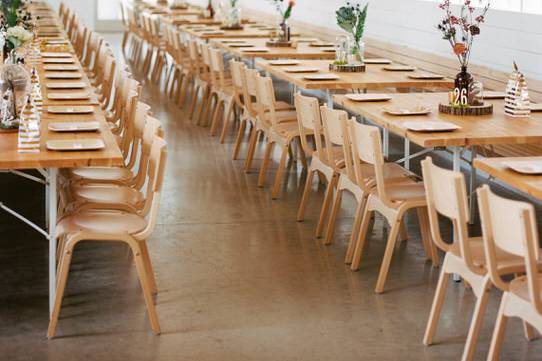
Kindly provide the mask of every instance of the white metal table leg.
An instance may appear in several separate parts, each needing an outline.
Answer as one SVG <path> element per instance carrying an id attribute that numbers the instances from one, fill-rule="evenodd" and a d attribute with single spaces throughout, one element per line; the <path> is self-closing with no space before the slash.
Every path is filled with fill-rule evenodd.
<path id="1" fill-rule="evenodd" d="M 453 171 L 456 172 L 460 172 L 461 168 L 461 163 L 460 165 L 461 159 L 461 148 L 457 147 L 452 147 L 453 161 Z M 454 273 L 452 277 L 455 282 L 459 282 L 462 280 L 461 279 L 459 275 Z M 453 238 L 457 237 L 456 233 L 455 235 L 454 233 Z"/>
<path id="2" fill-rule="evenodd" d="M 410 142 L 408 138 L 405 138 L 404 141 L 404 157 L 405 161 L 404 164 L 405 169 L 410 170 Z"/>
<path id="3" fill-rule="evenodd" d="M 327 106 L 329 109 L 333 109 L 334 105 L 332 95 L 330 90 L 328 88 L 326 91 L 326 102 Z"/>
<path id="4" fill-rule="evenodd" d="M 56 294 L 56 253 L 57 243 L 55 233 L 56 233 L 57 211 L 57 183 L 58 169 L 54 168 L 48 168 L 48 192 L 49 200 L 48 204 L 49 230 L 49 311 L 51 316 Z"/>
<path id="5" fill-rule="evenodd" d="M 384 157 L 387 158 L 388 158 L 389 154 L 389 131 L 387 128 L 383 128 L 383 149 Z"/>

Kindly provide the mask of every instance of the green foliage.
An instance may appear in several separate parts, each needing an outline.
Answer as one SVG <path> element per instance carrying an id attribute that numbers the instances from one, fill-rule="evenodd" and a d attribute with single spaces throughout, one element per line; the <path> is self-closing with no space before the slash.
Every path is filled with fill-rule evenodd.
<path id="1" fill-rule="evenodd" d="M 18 16 L 17 12 L 21 4 L 21 0 L 1 0 L 1 10 L 4 15 L 5 21 L 5 25 L 8 27 L 12 27 L 17 25 L 18 21 Z"/>
<path id="2" fill-rule="evenodd" d="M 359 43 L 363 37 L 364 33 L 366 19 L 368 11 L 368 3 L 362 9 L 359 4 L 355 5 L 351 5 L 348 1 L 345 6 L 343 6 L 336 11 L 337 23 L 341 28 L 352 35 L 357 43 Z"/>

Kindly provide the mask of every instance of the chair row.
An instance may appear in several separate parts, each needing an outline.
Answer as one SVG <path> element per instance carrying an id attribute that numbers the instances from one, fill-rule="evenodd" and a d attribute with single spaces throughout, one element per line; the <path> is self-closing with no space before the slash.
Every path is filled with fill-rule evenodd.
<path id="1" fill-rule="evenodd" d="M 152 329 L 157 334 L 161 333 L 153 297 L 158 291 L 147 244 L 157 222 L 167 156 L 167 146 L 160 121 L 152 117 L 149 106 L 139 101 L 141 87 L 126 67 L 118 65 L 111 48 L 101 36 L 87 28 L 80 19 L 69 7 L 62 3 L 59 12 L 59 17 L 79 59 L 99 99 L 103 113 L 123 155 L 124 165 L 116 167 L 92 167 L 65 169 L 61 172 L 59 183 L 59 216 L 56 235 L 58 239 L 57 293 L 48 330 L 48 337 L 55 337 L 61 306 L 74 249 L 82 241 L 122 242 L 128 245 L 133 254 Z"/>

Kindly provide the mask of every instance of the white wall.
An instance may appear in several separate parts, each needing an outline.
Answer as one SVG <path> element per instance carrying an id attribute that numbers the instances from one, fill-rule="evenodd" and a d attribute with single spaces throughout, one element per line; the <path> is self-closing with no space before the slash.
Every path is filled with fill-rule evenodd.
<path id="1" fill-rule="evenodd" d="M 471 62 L 504 71 L 511 71 L 512 61 L 516 60 L 521 69 L 531 78 L 542 79 L 542 16 L 490 10 L 487 23 L 483 25 L 481 34 L 474 45 Z M 377 39 L 399 44 L 445 56 L 452 56 L 449 44 L 442 39 L 435 27 L 442 15 L 436 3 L 417 0 L 372 0 L 370 4 L 366 34 Z M 345 0 L 298 0 L 291 19 L 331 28 L 338 29 L 335 22 L 335 10 L 347 1 Z M 243 6 L 252 9 L 273 12 L 273 7 L 265 0 L 242 0 Z"/>
<path id="2" fill-rule="evenodd" d="M 96 0 L 63 0 L 66 4 L 76 11 L 82 18 L 87 25 L 93 29 L 95 28 L 96 12 Z M 48 0 L 57 10 L 59 5 L 61 0 Z"/>

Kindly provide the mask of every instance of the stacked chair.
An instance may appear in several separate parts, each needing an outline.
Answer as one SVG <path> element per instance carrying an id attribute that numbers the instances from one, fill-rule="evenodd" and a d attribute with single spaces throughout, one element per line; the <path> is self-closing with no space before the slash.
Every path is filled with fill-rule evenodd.
<path id="1" fill-rule="evenodd" d="M 153 297 L 158 291 L 147 243 L 157 223 L 161 193 L 163 186 L 167 154 L 167 146 L 160 121 L 151 116 L 150 107 L 139 101 L 141 86 L 123 66 L 119 66 L 111 48 L 101 36 L 87 28 L 68 6 L 62 3 L 59 12 L 59 17 L 74 47 L 76 53 L 99 99 L 99 104 L 123 154 L 124 165 L 116 167 L 91 167 L 66 169 L 61 172 L 59 183 L 59 218 L 57 226 L 58 250 L 58 268 L 57 291 L 48 331 L 48 337 L 55 337 L 63 297 L 74 249 L 79 242 L 87 240 L 126 243 L 133 254 L 152 329 L 157 334 L 161 333 Z M 140 51 L 142 44 L 137 34 L 127 34 L 122 47 L 131 48 L 130 53 Z M 155 43 L 154 61 L 160 63 L 162 48 Z M 123 13 L 129 20 L 133 13 L 123 6 Z M 163 68 L 159 63 L 154 74 Z"/>

